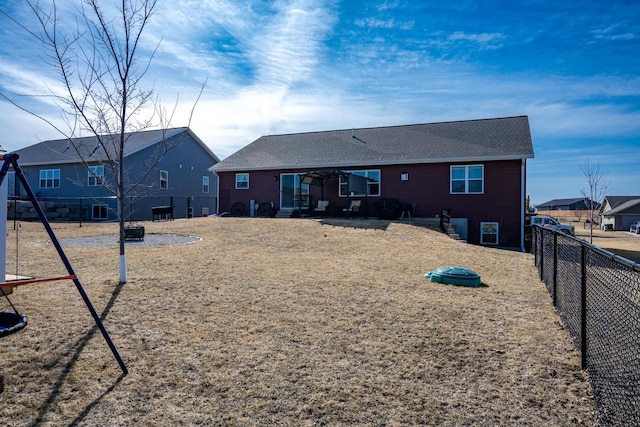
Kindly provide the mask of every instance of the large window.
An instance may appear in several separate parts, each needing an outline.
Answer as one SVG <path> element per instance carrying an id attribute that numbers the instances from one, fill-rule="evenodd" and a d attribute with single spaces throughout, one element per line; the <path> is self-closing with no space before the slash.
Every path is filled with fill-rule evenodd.
<path id="1" fill-rule="evenodd" d="M 169 185 L 169 176 L 168 171 L 164 170 L 160 170 L 160 189 L 168 189 Z"/>
<path id="2" fill-rule="evenodd" d="M 484 165 L 467 165 L 465 166 L 451 166 L 450 172 L 451 180 L 451 186 L 450 190 L 452 194 L 480 194 L 484 192 Z"/>
<path id="3" fill-rule="evenodd" d="M 39 177 L 40 178 L 39 183 L 40 188 L 60 188 L 60 169 L 46 169 L 44 170 L 40 170 Z"/>
<path id="4" fill-rule="evenodd" d="M 371 196 L 380 196 L 380 176 L 381 178 L 380 170 L 359 170 L 357 171 L 348 171 L 353 174 L 367 178 L 367 194 L 363 194 L 359 192 L 354 192 L 353 196 L 357 196 L 361 197 L 366 195 Z M 339 195 L 341 196 L 345 196 L 349 195 L 348 192 L 353 192 L 353 189 L 348 189 L 348 176 L 340 176 L 339 186 L 340 184 Z"/>
<path id="5" fill-rule="evenodd" d="M 238 189 L 248 189 L 249 187 L 249 174 L 247 173 L 239 173 L 237 174 L 236 175 L 236 181 L 235 188 Z"/>
<path id="6" fill-rule="evenodd" d="M 101 185 L 104 181 L 104 166 L 90 166 L 88 170 L 88 186 L 96 186 Z"/>
<path id="7" fill-rule="evenodd" d="M 203 176 L 202 179 L 202 192 L 205 193 L 209 193 L 209 177 L 207 176 Z"/>
<path id="8" fill-rule="evenodd" d="M 481 222 L 481 226 L 480 230 L 481 234 L 481 244 L 490 245 L 497 245 L 499 241 L 499 224 L 496 222 Z"/>

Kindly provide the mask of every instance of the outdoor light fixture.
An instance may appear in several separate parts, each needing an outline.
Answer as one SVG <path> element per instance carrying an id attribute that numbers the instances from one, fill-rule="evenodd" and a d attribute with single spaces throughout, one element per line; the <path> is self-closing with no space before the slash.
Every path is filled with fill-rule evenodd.
<path id="1" fill-rule="evenodd" d="M 400 175 L 402 181 L 407 181 L 409 178 L 409 176 L 407 172 L 401 173 L 401 177 Z"/>
<path id="2" fill-rule="evenodd" d="M 273 176 L 273 181 L 277 181 L 278 180 L 278 176 L 276 175 Z"/>

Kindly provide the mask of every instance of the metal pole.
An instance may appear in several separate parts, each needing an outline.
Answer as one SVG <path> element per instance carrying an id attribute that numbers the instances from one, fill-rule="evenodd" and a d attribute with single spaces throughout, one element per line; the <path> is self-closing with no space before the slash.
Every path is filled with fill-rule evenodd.
<path id="1" fill-rule="evenodd" d="M 586 261 L 586 246 L 582 245 L 581 250 L 581 366 L 583 370 L 587 368 L 587 294 L 586 296 L 587 288 L 587 280 L 586 276 L 587 272 Z"/>
<path id="2" fill-rule="evenodd" d="M 544 234 L 541 229 L 539 229 L 536 225 L 536 233 L 539 238 L 540 261 L 540 278 L 543 279 L 544 277 Z"/>
<path id="3" fill-rule="evenodd" d="M 77 277 L 72 280 L 91 314 L 124 374 L 129 373 L 123 361 L 97 313 L 83 288 L 62 248 L 32 190 L 31 189 L 21 168 L 17 163 L 18 155 L 13 153 L 4 156 L 5 160 L 8 159 L 11 163 L 14 169 L 16 175 L 22 183 L 28 196 L 37 212 L 40 219 L 57 251 L 69 274 Z M 6 170 L 3 166 L 2 171 Z"/>
<path id="4" fill-rule="evenodd" d="M 554 237 L 553 246 L 554 248 L 553 253 L 554 251 L 553 262 L 553 302 L 554 306 L 557 306 L 557 282 L 558 260 L 558 254 L 557 237 L 557 233 L 555 232 L 553 233 Z"/>

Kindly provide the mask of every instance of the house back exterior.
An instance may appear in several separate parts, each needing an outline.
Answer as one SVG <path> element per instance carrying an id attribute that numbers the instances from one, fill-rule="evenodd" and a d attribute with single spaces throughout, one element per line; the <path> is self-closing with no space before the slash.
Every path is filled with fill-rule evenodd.
<path id="1" fill-rule="evenodd" d="M 267 136 L 260 138 L 212 167 L 219 179 L 219 212 L 231 212 L 234 205 L 244 205 L 246 214 L 253 214 L 248 207 L 268 202 L 278 211 L 295 215 L 296 209 L 308 209 L 311 213 L 318 200 L 328 200 L 331 215 L 343 215 L 343 209 L 353 200 L 361 200 L 360 216 L 377 217 L 389 200 L 402 207 L 413 217 L 432 218 L 442 215 L 444 210 L 451 215 L 453 223 L 466 230 L 466 239 L 471 243 L 523 248 L 526 187 L 526 160 L 533 157 L 533 149 L 527 116 L 503 118 L 372 128 Z M 328 179 L 320 185 L 305 184 L 304 175 L 314 171 L 337 172 L 335 179 Z M 366 190 L 355 192 L 348 191 L 348 173 L 367 178 Z"/>
<path id="2" fill-rule="evenodd" d="M 216 208 L 216 176 L 207 169 L 220 160 L 188 127 L 138 132 L 126 135 L 128 139 L 125 147 L 125 184 L 132 185 L 137 182 L 136 187 L 129 187 L 128 204 L 124 215 L 127 220 L 151 220 L 153 206 L 172 206 L 175 218 L 213 214 Z M 106 156 L 97 148 L 97 137 L 86 137 L 74 140 L 73 145 L 66 139 L 46 141 L 15 151 L 19 156 L 18 163 L 25 173 L 29 185 L 35 193 L 50 220 L 84 220 L 111 221 L 117 219 L 117 206 L 113 191 L 112 170 L 117 170 L 117 165 L 106 157 L 113 159 L 114 155 Z M 9 196 L 19 198 L 25 194 L 11 172 L 9 178 Z M 24 219 L 35 218 L 35 213 L 27 208 L 17 216 Z M 81 156 L 72 146 L 80 147 Z"/>

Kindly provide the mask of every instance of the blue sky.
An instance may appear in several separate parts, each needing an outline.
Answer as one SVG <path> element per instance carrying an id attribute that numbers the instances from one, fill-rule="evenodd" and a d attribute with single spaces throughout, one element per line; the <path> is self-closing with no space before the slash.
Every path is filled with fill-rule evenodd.
<path id="1" fill-rule="evenodd" d="M 569 1 L 436 1 L 420 2 L 405 0 L 358 1 L 298 0 L 264 1 L 228 0 L 161 0 L 143 41 L 143 56 L 161 42 L 146 80 L 169 110 L 178 102 L 172 126 L 184 126 L 203 81 L 208 80 L 191 122 L 192 129 L 222 159 L 262 135 L 271 134 L 529 115 L 536 159 L 528 161 L 528 192 L 534 205 L 556 198 L 580 197 L 588 187 L 580 167 L 586 161 L 600 166 L 609 184 L 607 195 L 640 195 L 640 2 L 628 1 L 587 2 Z M 54 122 L 61 123 L 59 112 L 49 99 L 17 96 L 43 94 L 58 87 L 55 71 L 47 65 L 42 47 L 0 14 L 0 90 Z M 0 144 L 11 150 L 62 136 L 49 126 L 0 99 Z M 22 0 L 0 0 L 0 9 L 27 24 L 32 18 Z M 63 22 L 72 23 L 73 1 L 64 0 L 59 14 Z"/>

